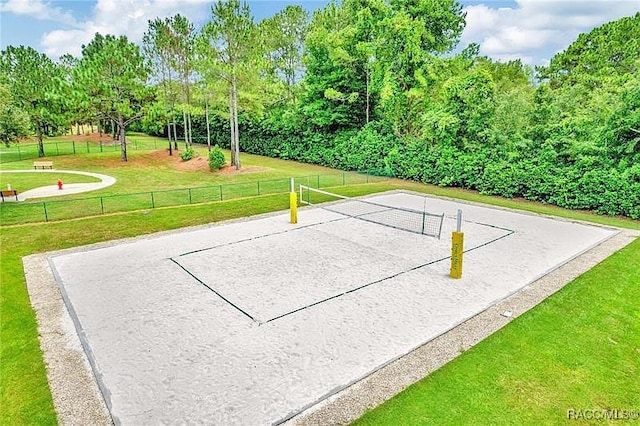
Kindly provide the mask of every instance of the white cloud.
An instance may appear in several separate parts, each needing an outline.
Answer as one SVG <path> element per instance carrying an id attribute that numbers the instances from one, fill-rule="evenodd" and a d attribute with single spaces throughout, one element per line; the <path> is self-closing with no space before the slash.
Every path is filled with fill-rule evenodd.
<path id="1" fill-rule="evenodd" d="M 148 29 L 148 21 L 153 19 L 169 17 L 179 13 L 185 16 L 195 23 L 208 19 L 210 14 L 209 7 L 211 0 L 146 0 L 142 1 L 128 0 L 98 0 L 93 9 L 93 13 L 89 20 L 78 23 L 75 29 L 69 30 L 57 30 L 44 34 L 41 40 L 41 44 L 46 54 L 55 58 L 67 53 L 77 56 L 81 54 L 81 45 L 89 43 L 93 38 L 96 32 L 103 34 L 126 35 L 130 41 L 141 43 L 144 32 Z"/>
<path id="2" fill-rule="evenodd" d="M 46 20 L 53 21 L 68 25 L 74 26 L 77 24 L 75 19 L 70 12 L 62 10 L 61 8 L 52 6 L 50 3 L 39 0 L 9 0 L 3 3 L 0 3 L 0 11 L 13 13 L 17 15 L 22 15 L 31 17 L 40 20 Z"/>
<path id="3" fill-rule="evenodd" d="M 511 8 L 490 8 L 491 3 L 468 6 L 464 8 L 467 14 L 467 25 L 461 38 L 462 47 L 473 42 L 480 44 L 480 53 L 498 60 L 509 60 L 521 57 L 524 63 L 526 58 L 536 65 L 548 63 L 550 57 L 568 47 L 579 35 L 605 23 L 626 16 L 631 16 L 640 10 L 640 0 L 594 0 L 588 1 L 566 0 L 516 0 L 516 6 Z"/>
<path id="4" fill-rule="evenodd" d="M 57 58 L 68 53 L 78 58 L 81 54 L 81 49 L 83 44 L 88 44 L 94 36 L 96 32 L 100 32 L 99 29 L 85 22 L 82 29 L 68 30 L 57 30 L 49 32 L 43 35 L 41 42 L 45 54 L 53 58 Z"/>
<path id="5" fill-rule="evenodd" d="M 484 39 L 481 47 L 483 52 L 487 54 L 505 54 L 533 49 L 539 49 L 552 42 L 559 35 L 559 31 L 551 30 L 547 30 L 525 29 L 513 26 L 500 29 Z"/>

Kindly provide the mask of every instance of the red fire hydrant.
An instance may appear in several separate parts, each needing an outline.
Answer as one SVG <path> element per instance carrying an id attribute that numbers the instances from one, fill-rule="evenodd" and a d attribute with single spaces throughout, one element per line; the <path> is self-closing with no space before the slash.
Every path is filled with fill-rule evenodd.
<path id="1" fill-rule="evenodd" d="M 59 178 L 57 182 L 58 188 L 60 190 L 64 189 L 63 188 L 63 183 Z"/>

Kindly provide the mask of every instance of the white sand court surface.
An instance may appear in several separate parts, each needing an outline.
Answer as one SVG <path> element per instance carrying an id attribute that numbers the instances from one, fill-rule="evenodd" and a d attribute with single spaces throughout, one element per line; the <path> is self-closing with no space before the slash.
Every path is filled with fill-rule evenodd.
<path id="1" fill-rule="evenodd" d="M 48 254 L 49 262 L 113 420 L 124 425 L 166 424 L 276 424 L 289 419 L 511 295 L 551 271 L 616 234 L 616 230 L 502 210 L 400 192 L 393 192 L 367 197 L 376 203 L 446 214 L 440 239 L 348 217 L 319 207 L 300 209 L 298 225 L 288 223 L 289 213 L 264 216 Z M 462 209 L 465 252 L 462 280 L 449 278 L 451 239 L 457 209 Z"/>

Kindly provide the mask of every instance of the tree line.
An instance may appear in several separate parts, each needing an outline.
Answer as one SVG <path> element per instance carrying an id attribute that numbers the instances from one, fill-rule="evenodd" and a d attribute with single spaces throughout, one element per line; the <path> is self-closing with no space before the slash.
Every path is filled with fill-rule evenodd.
<path id="1" fill-rule="evenodd" d="M 271 18 L 255 22 L 247 5 L 234 0 L 213 4 L 209 21 L 199 30 L 182 15 L 150 21 L 141 47 L 123 37 L 96 35 L 77 58 L 63 56 L 57 64 L 31 48 L 11 47 L 2 52 L 0 90 L 5 100 L 0 112 L 8 124 L 0 132 L 5 143 L 25 133 L 26 122 L 38 136 L 74 122 L 105 120 L 116 124 L 125 161 L 127 127 L 167 137 L 170 156 L 179 143 L 212 142 L 231 149 L 233 166 L 240 167 L 240 151 L 316 163 L 351 170 L 371 170 L 421 182 L 474 189 L 489 194 L 530 199 L 577 209 L 592 209 L 602 213 L 640 217 L 640 14 L 611 22 L 579 36 L 566 50 L 553 57 L 548 66 L 532 68 L 518 60 L 502 63 L 480 55 L 478 45 L 457 46 L 466 19 L 460 4 L 452 0 L 348 0 L 333 2 L 309 16 L 301 6 L 289 6 Z"/>

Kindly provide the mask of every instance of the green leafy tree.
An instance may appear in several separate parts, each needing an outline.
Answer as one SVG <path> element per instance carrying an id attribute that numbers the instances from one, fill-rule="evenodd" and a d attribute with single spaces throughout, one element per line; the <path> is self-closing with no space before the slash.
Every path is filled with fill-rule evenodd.
<path id="1" fill-rule="evenodd" d="M 14 104 L 13 96 L 8 85 L 0 83 L 0 139 L 6 146 L 22 137 L 28 136 L 30 131 L 29 115 Z"/>
<path id="2" fill-rule="evenodd" d="M 554 56 L 547 67 L 537 68 L 541 78 L 549 80 L 553 87 L 568 86 L 578 83 L 585 84 L 589 89 L 602 85 L 602 77 L 614 75 L 623 76 L 629 76 L 637 73 L 640 67 L 638 60 L 640 49 L 640 11 L 631 17 L 626 17 L 600 26 L 587 33 L 580 34 L 577 40 L 570 45 L 566 50 Z"/>
<path id="3" fill-rule="evenodd" d="M 422 71 L 433 55 L 448 52 L 456 44 L 463 29 L 465 16 L 459 3 L 454 0 L 390 0 L 391 11 L 378 25 L 376 60 L 381 65 L 381 108 L 385 117 L 394 124 L 394 129 L 398 135 L 415 135 L 419 126 L 413 117 L 418 117 L 423 109 L 423 99 L 420 88 Z"/>
<path id="4" fill-rule="evenodd" d="M 104 119 L 104 113 L 99 109 L 97 104 L 82 102 L 82 97 L 78 95 L 82 92 L 82 88 L 78 86 L 78 82 L 73 77 L 74 70 L 78 65 L 79 59 L 65 53 L 60 59 L 58 63 L 68 84 L 63 86 L 64 92 L 62 96 L 67 100 L 66 105 L 66 119 L 72 132 L 75 124 L 76 133 L 80 135 L 80 126 L 86 124 L 90 124 L 93 133 L 93 123 L 97 121 L 98 127 L 98 132 L 102 135 L 103 129 L 102 122 Z"/>
<path id="5" fill-rule="evenodd" d="M 171 65 L 178 75 L 181 87 L 181 103 L 179 107 L 182 111 L 183 118 L 184 138 L 187 145 L 192 145 L 192 115 L 194 111 L 192 100 L 191 86 L 194 78 L 194 62 L 196 35 L 195 27 L 187 18 L 178 14 L 166 21 L 168 30 L 170 51 L 171 51 L 170 60 Z"/>
<path id="6" fill-rule="evenodd" d="M 39 147 L 38 156 L 44 156 L 43 135 L 49 133 L 53 128 L 64 124 L 64 99 L 61 95 L 64 91 L 64 87 L 67 83 L 59 67 L 45 55 L 39 53 L 32 48 L 23 46 L 17 47 L 9 46 L 0 53 L 0 82 L 8 86 L 13 99 L 13 104 L 20 110 L 29 115 L 32 127 L 37 134 Z"/>
<path id="7" fill-rule="evenodd" d="M 78 83 L 79 91 L 78 95 L 84 103 L 94 105 L 117 124 L 120 144 L 122 161 L 127 161 L 127 148 L 125 134 L 127 126 L 131 123 L 142 118 L 145 107 L 154 100 L 153 91 L 145 85 L 149 76 L 149 69 L 142 55 L 138 46 L 132 43 L 124 36 L 116 37 L 111 35 L 103 36 L 97 33 L 92 42 L 83 47 L 82 57 L 74 71 L 74 78 Z"/>
<path id="8" fill-rule="evenodd" d="M 201 62 L 201 72 L 211 81 L 217 79 L 223 82 L 224 88 L 228 95 L 228 110 L 231 138 L 231 165 L 237 169 L 241 168 L 240 155 L 238 114 L 239 110 L 239 93 L 242 87 L 249 87 L 258 80 L 258 75 L 261 68 L 260 63 L 264 53 L 264 48 L 258 35 L 257 27 L 252 18 L 248 5 L 237 0 L 219 1 L 212 8 L 212 17 L 202 30 L 202 36 L 200 45 L 201 55 L 209 60 Z"/>
<path id="9" fill-rule="evenodd" d="M 313 125 L 327 131 L 334 131 L 346 128 L 360 127 L 366 122 L 365 111 L 366 74 L 355 54 L 355 48 L 357 41 L 354 36 L 356 31 L 354 17 L 345 6 L 332 2 L 323 9 L 315 12 L 309 27 L 309 32 L 305 41 L 306 48 L 304 59 L 306 67 L 305 82 L 306 92 L 302 101 L 302 109 L 305 115 Z"/>
<path id="10" fill-rule="evenodd" d="M 392 123 L 398 135 L 415 135 L 419 130 L 419 117 L 424 107 L 425 93 L 423 85 L 425 81 L 420 75 L 433 55 L 449 51 L 456 43 L 464 26 L 464 15 L 461 7 L 456 1 L 404 0 L 387 1 L 377 0 L 346 0 L 339 5 L 333 2 L 322 10 L 315 13 L 307 40 L 307 51 L 306 58 L 307 72 L 305 80 L 308 90 L 304 105 L 304 110 L 313 123 L 334 130 L 341 127 L 358 127 L 368 122 L 374 114 Z"/>
<path id="11" fill-rule="evenodd" d="M 533 94 L 535 89 L 532 84 L 533 77 L 533 70 L 519 60 L 511 61 L 504 63 L 491 60 L 487 58 L 478 58 L 477 67 L 489 73 L 495 85 L 495 118 L 493 122 L 495 131 L 500 134 L 509 135 L 507 139 L 522 138 L 527 131 L 533 106 Z"/>
<path id="12" fill-rule="evenodd" d="M 295 102 L 298 95 L 298 84 L 302 77 L 304 65 L 302 60 L 304 41 L 307 33 L 309 17 L 307 12 L 300 6 L 290 5 L 275 15 L 260 22 L 259 27 L 260 33 L 265 43 L 268 69 L 275 79 L 283 81 L 285 90 L 285 100 Z"/>
<path id="13" fill-rule="evenodd" d="M 618 103 L 606 121 L 601 139 L 601 143 L 612 158 L 618 161 L 622 160 L 630 167 L 640 165 L 640 77 L 637 73 L 633 78 L 624 85 L 621 92 Z M 638 176 L 638 180 L 640 183 L 640 176 Z"/>
<path id="14" fill-rule="evenodd" d="M 151 66 L 151 71 L 156 80 L 160 88 L 160 99 L 157 101 L 161 103 L 154 108 L 154 115 L 156 119 L 161 119 L 166 123 L 166 127 L 169 144 L 168 147 L 170 156 L 173 154 L 172 139 L 175 143 L 175 147 L 177 150 L 177 135 L 174 114 L 178 94 L 174 83 L 175 73 L 172 67 L 173 46 L 173 37 L 170 26 L 171 21 L 168 17 L 164 20 L 158 18 L 148 23 L 149 27 L 143 38 L 143 52 Z"/>

